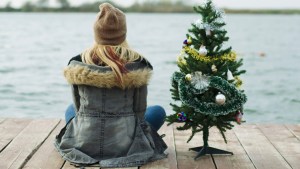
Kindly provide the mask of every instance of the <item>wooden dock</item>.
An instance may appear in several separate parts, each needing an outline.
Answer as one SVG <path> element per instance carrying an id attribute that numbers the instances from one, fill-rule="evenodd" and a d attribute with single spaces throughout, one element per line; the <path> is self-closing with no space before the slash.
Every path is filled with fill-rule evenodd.
<path id="1" fill-rule="evenodd" d="M 188 150 L 188 148 L 202 145 L 202 136 L 200 132 L 190 143 L 186 143 L 190 133 L 189 131 L 180 132 L 176 130 L 174 125 L 168 126 L 163 126 L 160 130 L 160 134 L 167 134 L 164 139 L 168 146 L 168 158 L 139 167 L 141 169 L 235 169 L 300 169 L 300 125 L 280 125 L 258 124 L 246 124 L 237 126 L 232 130 L 227 132 L 228 144 L 225 144 L 220 134 L 214 128 L 210 130 L 209 142 L 210 146 L 234 152 L 234 155 L 207 155 L 195 161 L 194 157 L 196 153 Z M 0 118 L 0 169 L 15 169 L 19 168 L 32 169 L 74 169 L 75 167 L 64 161 L 55 149 L 53 143 L 55 136 L 64 125 L 65 121 L 58 119 L 9 119 Z M 89 169 L 95 169 L 100 167 L 85 167 Z M 130 169 L 138 169 L 136 167 Z"/>

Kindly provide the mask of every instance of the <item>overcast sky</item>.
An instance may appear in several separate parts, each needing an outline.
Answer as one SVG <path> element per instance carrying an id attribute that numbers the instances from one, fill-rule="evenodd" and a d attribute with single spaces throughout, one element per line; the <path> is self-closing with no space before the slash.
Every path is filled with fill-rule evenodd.
<path id="1" fill-rule="evenodd" d="M 217 6 L 222 7 L 233 8 L 254 9 L 300 9 L 300 0 L 214 0 L 214 2 Z M 28 1 L 30 0 L 5 0 L 0 0 L 0 6 L 4 6 L 7 2 L 11 1 L 11 3 L 14 7 L 18 7 L 22 5 L 24 2 Z M 128 6 L 137 1 L 142 2 L 146 0 L 112 0 L 115 2 L 119 4 L 124 6 Z M 85 2 L 93 2 L 97 0 L 69 0 L 69 3 L 70 1 L 72 5 L 77 5 L 81 4 Z M 184 1 L 189 1 L 193 4 L 199 4 L 204 1 L 202 0 L 186 0 Z M 49 0 L 51 3 L 51 5 L 55 5 L 55 0 Z M 38 1 L 36 0 L 31 0 L 30 1 Z"/>

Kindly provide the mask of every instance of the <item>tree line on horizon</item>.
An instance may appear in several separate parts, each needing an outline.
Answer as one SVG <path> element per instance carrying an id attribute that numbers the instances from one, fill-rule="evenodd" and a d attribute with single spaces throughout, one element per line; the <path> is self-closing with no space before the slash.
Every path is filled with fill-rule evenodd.
<path id="1" fill-rule="evenodd" d="M 56 0 L 59 6 L 57 7 L 49 7 L 49 0 L 39 0 L 35 3 L 28 1 L 23 4 L 20 8 L 16 8 L 12 7 L 9 1 L 6 6 L 0 9 L 0 11 L 5 12 L 95 12 L 99 11 L 99 4 L 106 2 L 108 2 L 125 12 L 167 12 L 165 13 L 172 12 L 193 12 L 193 8 L 189 5 L 188 5 L 183 2 L 178 0 L 174 2 L 172 1 L 160 0 L 155 2 L 147 1 L 140 3 L 137 2 L 132 5 L 128 7 L 124 7 L 117 4 L 112 1 L 108 0 L 102 0 L 94 2 L 90 2 L 82 4 L 78 6 L 72 6 L 68 0 Z"/>
<path id="2" fill-rule="evenodd" d="M 56 0 L 59 5 L 58 7 L 49 7 L 49 0 L 38 0 L 37 2 L 33 2 L 29 1 L 25 2 L 20 8 L 16 8 L 12 7 L 11 2 L 8 2 L 5 7 L 0 8 L 0 12 L 99 12 L 99 4 L 106 2 L 108 2 L 125 12 L 133 12 L 156 13 L 190 13 L 194 12 L 193 7 L 189 4 L 184 3 L 185 1 L 176 0 L 176 1 L 167 0 L 163 0 L 151 1 L 149 0 L 142 3 L 138 3 L 137 1 L 132 5 L 128 7 L 124 7 L 117 4 L 110 0 L 103 0 L 92 2 L 85 3 L 78 6 L 71 6 L 69 0 Z M 288 9 L 278 10 L 266 9 L 268 10 L 262 9 L 255 10 L 243 9 L 224 9 L 225 13 L 250 14 L 300 14 L 300 9 Z"/>

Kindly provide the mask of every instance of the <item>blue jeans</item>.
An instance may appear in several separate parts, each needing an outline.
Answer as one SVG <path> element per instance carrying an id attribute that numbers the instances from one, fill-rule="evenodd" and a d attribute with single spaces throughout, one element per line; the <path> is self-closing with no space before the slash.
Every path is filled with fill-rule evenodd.
<path id="1" fill-rule="evenodd" d="M 158 131 L 163 124 L 165 120 L 166 114 L 164 109 L 160 106 L 156 105 L 157 106 L 149 106 L 146 110 L 144 117 L 146 121 L 150 124 L 153 130 Z M 65 117 L 66 123 L 70 121 L 75 115 L 75 109 L 73 104 L 71 104 L 67 109 L 65 115 Z"/>

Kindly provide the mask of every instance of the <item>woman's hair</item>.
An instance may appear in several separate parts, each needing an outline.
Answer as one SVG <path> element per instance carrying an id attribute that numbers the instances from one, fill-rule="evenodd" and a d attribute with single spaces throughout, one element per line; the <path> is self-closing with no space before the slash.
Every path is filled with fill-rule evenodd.
<path id="1" fill-rule="evenodd" d="M 81 56 L 82 58 L 83 63 L 90 64 L 108 66 L 112 69 L 116 76 L 117 81 L 119 82 L 122 87 L 123 83 L 123 75 L 127 73 L 125 66 L 126 63 L 135 61 L 141 57 L 138 53 L 134 51 L 129 49 L 129 46 L 126 40 L 124 42 L 119 45 L 115 46 L 106 45 L 94 44 L 94 46 L 84 51 Z"/>

